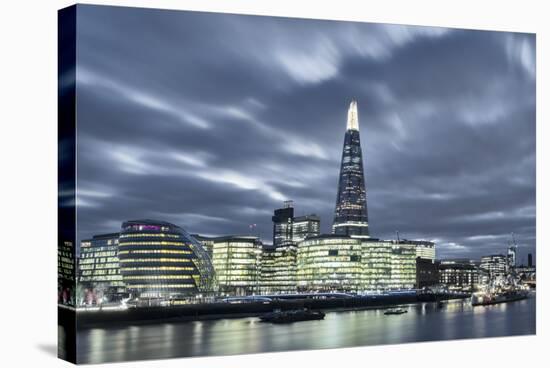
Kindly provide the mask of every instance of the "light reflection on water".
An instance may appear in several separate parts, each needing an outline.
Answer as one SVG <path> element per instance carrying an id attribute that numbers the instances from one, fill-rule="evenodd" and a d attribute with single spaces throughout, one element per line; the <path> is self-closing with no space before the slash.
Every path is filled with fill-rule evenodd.
<path id="1" fill-rule="evenodd" d="M 449 301 L 440 309 L 434 302 L 405 306 L 408 314 L 384 316 L 383 310 L 370 310 L 327 313 L 323 321 L 311 321 L 280 325 L 260 323 L 257 318 L 245 318 L 119 327 L 109 327 L 89 329 L 78 332 L 78 351 L 79 363 L 95 363 L 130 360 L 210 355 L 225 355 L 274 351 L 332 348 L 440 340 L 531 334 L 535 334 L 535 297 L 523 301 L 484 307 L 471 307 L 467 301 Z"/>

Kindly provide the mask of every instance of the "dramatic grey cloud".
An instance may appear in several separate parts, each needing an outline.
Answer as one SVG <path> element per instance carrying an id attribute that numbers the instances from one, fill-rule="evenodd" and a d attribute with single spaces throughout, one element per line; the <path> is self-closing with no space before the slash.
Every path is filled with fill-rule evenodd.
<path id="1" fill-rule="evenodd" d="M 254 231 L 269 243 L 271 239 L 271 212 L 287 199 L 294 199 L 297 214 L 316 213 L 322 217 L 322 231 L 329 232 L 332 221 L 347 108 L 352 97 L 358 100 L 362 145 L 364 154 L 371 233 L 378 238 L 394 238 L 396 229 L 404 238 L 436 240 L 440 257 L 472 257 L 505 251 L 513 231 L 520 245 L 520 262 L 535 248 L 535 36 L 528 34 L 461 30 L 425 27 L 296 19 L 79 5 L 77 23 L 78 226 L 80 239 L 104 232 L 117 231 L 124 219 L 153 218 L 173 222 L 196 234 L 248 234 L 250 224 L 258 224 Z"/>

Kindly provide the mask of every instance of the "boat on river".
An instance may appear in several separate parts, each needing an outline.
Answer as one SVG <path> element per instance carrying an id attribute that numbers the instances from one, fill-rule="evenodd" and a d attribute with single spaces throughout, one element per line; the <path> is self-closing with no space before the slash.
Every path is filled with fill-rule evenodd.
<path id="1" fill-rule="evenodd" d="M 325 318 L 325 313 L 321 311 L 313 311 L 309 309 L 295 309 L 297 310 L 279 311 L 275 311 L 271 313 L 268 313 L 260 317 L 261 322 L 280 323 L 289 323 L 302 321 L 317 320 L 321 320 Z"/>
<path id="2" fill-rule="evenodd" d="M 384 312 L 385 315 L 398 315 L 403 314 L 408 312 L 408 311 L 404 309 L 399 308 L 397 309 L 391 309 Z"/>

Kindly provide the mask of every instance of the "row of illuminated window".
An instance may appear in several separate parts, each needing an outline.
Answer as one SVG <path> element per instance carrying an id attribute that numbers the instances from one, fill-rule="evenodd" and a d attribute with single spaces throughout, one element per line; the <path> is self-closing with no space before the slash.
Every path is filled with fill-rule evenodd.
<path id="1" fill-rule="evenodd" d="M 127 242 L 121 243 L 120 242 L 119 247 L 135 246 L 150 245 L 164 245 L 177 246 L 181 246 L 188 245 L 184 242 L 164 241 L 145 241 L 141 242 Z"/>
<path id="2" fill-rule="evenodd" d="M 94 248 L 82 249 L 81 253 L 81 257 L 85 257 L 94 256 L 98 257 L 101 256 L 112 256 L 117 254 L 118 247 L 117 246 L 114 250 L 113 248 L 115 247 L 103 247 L 99 248 Z"/>
<path id="3" fill-rule="evenodd" d="M 131 238 L 150 237 L 157 237 L 176 238 L 180 238 L 180 235 L 176 234 L 156 233 L 134 233 L 130 234 L 124 234 L 120 235 L 120 238 Z"/>
<path id="4" fill-rule="evenodd" d="M 82 265 L 87 264 L 92 264 L 111 263 L 116 263 L 119 261 L 118 257 L 107 257 L 105 258 L 91 258 L 81 259 L 79 263 Z"/>
<path id="5" fill-rule="evenodd" d="M 189 250 L 176 250 L 156 249 L 148 249 L 144 250 L 123 250 L 119 252 L 119 255 L 134 254 L 193 254 L 193 252 Z"/>
<path id="6" fill-rule="evenodd" d="M 117 269 L 106 269 L 104 270 L 83 270 L 81 273 L 82 276 L 101 275 L 114 275 L 119 274 L 119 270 Z"/>
<path id="7" fill-rule="evenodd" d="M 195 284 L 144 284 L 142 285 L 140 284 L 131 285 L 132 290 L 133 289 L 166 289 L 185 288 L 195 288 Z"/>
<path id="8" fill-rule="evenodd" d="M 192 263 L 191 259 L 185 258 L 132 258 L 128 259 L 124 259 L 120 260 L 120 263 L 158 263 L 156 262 L 165 263 L 171 262 L 180 263 Z"/>
<path id="9" fill-rule="evenodd" d="M 100 269 L 111 269 L 115 268 L 118 269 L 119 267 L 118 261 L 117 263 L 94 264 L 87 265 L 85 264 L 80 264 L 79 267 L 81 270 Z"/>
<path id="10" fill-rule="evenodd" d="M 195 267 L 188 267 L 168 266 L 162 266 L 158 267 L 122 267 L 123 272 L 134 271 L 177 271 L 181 270 L 184 271 L 188 271 L 195 270 Z"/>
<path id="11" fill-rule="evenodd" d="M 175 279 L 193 279 L 193 275 L 129 275 L 131 276 L 126 276 L 125 275 L 124 280 L 149 280 L 164 279 L 168 280 Z"/>

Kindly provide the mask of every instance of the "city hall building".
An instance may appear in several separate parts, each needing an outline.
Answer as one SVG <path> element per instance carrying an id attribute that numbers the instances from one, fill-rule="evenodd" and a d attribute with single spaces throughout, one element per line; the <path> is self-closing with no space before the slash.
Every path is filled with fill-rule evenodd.
<path id="1" fill-rule="evenodd" d="M 119 249 L 120 271 L 125 284 L 132 297 L 149 298 L 162 298 L 166 299 L 192 297 L 208 294 L 215 289 L 215 275 L 211 260 L 202 244 L 180 227 L 167 222 L 151 220 L 137 220 L 123 222 L 119 238 Z"/>

